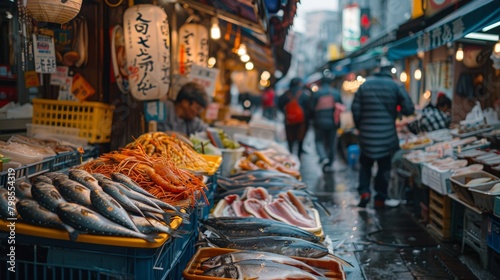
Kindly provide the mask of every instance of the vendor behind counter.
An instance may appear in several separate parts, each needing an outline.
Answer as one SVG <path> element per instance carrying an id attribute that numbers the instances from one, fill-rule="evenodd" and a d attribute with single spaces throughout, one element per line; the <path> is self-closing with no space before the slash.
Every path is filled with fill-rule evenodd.
<path id="1" fill-rule="evenodd" d="M 421 115 L 414 121 L 408 124 L 408 128 L 412 133 L 417 134 L 421 132 L 428 132 L 437 130 L 441 129 L 450 128 L 451 118 L 451 101 L 443 92 L 438 95 L 437 101 L 435 106 L 430 103 L 423 109 Z"/>

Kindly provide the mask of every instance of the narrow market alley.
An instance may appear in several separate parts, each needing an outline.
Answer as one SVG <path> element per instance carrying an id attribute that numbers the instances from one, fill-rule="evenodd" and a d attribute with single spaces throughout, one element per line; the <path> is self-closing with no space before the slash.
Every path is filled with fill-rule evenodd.
<path id="1" fill-rule="evenodd" d="M 383 210 L 375 210 L 371 207 L 365 208 L 357 207 L 358 199 L 356 187 L 358 179 L 357 171 L 349 167 L 337 157 L 334 167 L 334 171 L 323 174 L 315 151 L 313 130 L 309 130 L 305 142 L 306 154 L 302 157 L 301 172 L 303 179 L 309 186 L 309 190 L 317 195 L 330 214 L 321 211 L 321 219 L 326 238 L 331 241 L 331 245 L 335 253 L 353 264 L 353 268 L 344 267 L 347 279 L 496 279 L 493 275 L 481 266 L 481 258 L 486 258 L 486 252 L 480 255 L 466 244 L 462 245 L 461 241 L 452 240 L 443 242 L 429 231 L 423 223 L 419 223 L 419 219 L 411 200 L 411 193 L 407 190 L 400 204 L 396 207 L 387 207 Z"/>

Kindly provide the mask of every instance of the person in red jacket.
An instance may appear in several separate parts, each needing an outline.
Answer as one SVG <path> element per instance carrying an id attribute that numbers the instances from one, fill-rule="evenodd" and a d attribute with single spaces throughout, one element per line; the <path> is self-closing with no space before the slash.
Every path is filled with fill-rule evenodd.
<path id="1" fill-rule="evenodd" d="M 269 86 L 263 91 L 262 96 L 262 101 L 263 117 L 272 120 L 274 120 L 276 116 L 275 99 L 275 91 L 273 86 Z"/>

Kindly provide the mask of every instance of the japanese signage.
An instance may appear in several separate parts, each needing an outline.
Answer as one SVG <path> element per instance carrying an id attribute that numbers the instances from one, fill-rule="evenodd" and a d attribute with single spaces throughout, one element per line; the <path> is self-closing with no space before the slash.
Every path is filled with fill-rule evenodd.
<path id="1" fill-rule="evenodd" d="M 165 96 L 169 90 L 170 82 L 170 50 L 169 27 L 166 14 L 164 10 L 158 6 L 147 4 L 140 4 L 128 8 L 124 14 L 125 40 L 127 63 L 127 67 L 129 75 L 129 86 L 133 97 L 139 100 L 148 100 L 159 99 Z"/>
<path id="2" fill-rule="evenodd" d="M 342 46 L 344 50 L 348 52 L 353 51 L 359 48 L 360 44 L 361 31 L 360 22 L 361 12 L 359 6 L 355 4 L 344 7 L 342 14 Z"/>
<path id="3" fill-rule="evenodd" d="M 193 65 L 199 65 L 204 67 L 207 65 L 208 57 L 208 32 L 206 28 L 199 24 L 184 24 L 179 31 L 179 73 L 182 75 L 189 75 L 192 69 L 191 69 Z"/>
<path id="4" fill-rule="evenodd" d="M 425 51 L 436 48 L 450 42 L 452 42 L 460 38 L 464 35 L 464 24 L 461 16 L 455 20 L 442 25 L 435 28 L 420 35 L 417 39 L 417 44 L 418 46 L 417 51 Z"/>
<path id="5" fill-rule="evenodd" d="M 211 97 L 215 95 L 215 91 L 214 93 L 216 80 L 219 70 L 216 68 L 210 68 L 204 67 L 197 65 L 193 65 L 191 69 L 190 78 L 190 80 L 199 84 L 203 86 L 205 89 L 208 96 Z"/>
<path id="6" fill-rule="evenodd" d="M 54 42 L 53 37 L 45 35 L 33 34 L 33 43 L 35 62 L 35 71 L 38 73 L 54 73 L 56 70 L 56 59 Z"/>

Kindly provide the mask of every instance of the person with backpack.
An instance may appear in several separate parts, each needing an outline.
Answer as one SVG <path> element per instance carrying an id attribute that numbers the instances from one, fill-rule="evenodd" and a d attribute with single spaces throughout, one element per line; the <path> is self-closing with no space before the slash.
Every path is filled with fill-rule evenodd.
<path id="1" fill-rule="evenodd" d="M 301 78 L 295 77 L 290 82 L 289 89 L 278 98 L 278 107 L 284 114 L 286 136 L 288 144 L 289 151 L 293 154 L 295 143 L 297 143 L 298 147 L 297 155 L 299 160 L 304 152 L 303 147 L 303 143 L 308 126 L 307 121 L 308 120 L 310 91 L 304 87 Z"/>
<path id="2" fill-rule="evenodd" d="M 335 113 L 341 110 L 339 105 L 342 103 L 339 91 L 331 86 L 333 79 L 325 76 L 320 79 L 320 87 L 318 91 L 313 94 L 311 98 L 310 109 L 315 135 L 315 140 L 316 150 L 319 157 L 319 163 L 323 166 L 323 172 L 330 171 L 334 160 L 335 146 L 337 130 L 340 124 L 339 119 L 335 117 Z"/>

